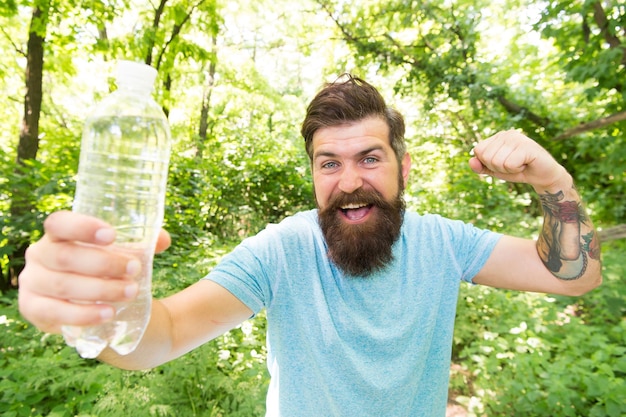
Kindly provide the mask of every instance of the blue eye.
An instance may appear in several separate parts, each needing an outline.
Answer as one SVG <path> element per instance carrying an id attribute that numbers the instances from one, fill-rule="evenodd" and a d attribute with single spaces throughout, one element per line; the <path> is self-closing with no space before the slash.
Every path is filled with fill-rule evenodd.
<path id="1" fill-rule="evenodd" d="M 330 162 L 323 163 L 321 166 L 321 168 L 326 169 L 332 169 L 338 167 L 338 165 L 337 163 L 333 161 L 328 161 Z"/>

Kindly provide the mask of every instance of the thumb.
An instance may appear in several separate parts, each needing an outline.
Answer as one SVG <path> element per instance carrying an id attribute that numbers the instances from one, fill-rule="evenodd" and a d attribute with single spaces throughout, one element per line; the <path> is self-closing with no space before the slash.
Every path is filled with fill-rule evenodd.
<path id="1" fill-rule="evenodd" d="M 161 229 L 158 237 L 155 252 L 158 253 L 165 251 L 171 244 L 171 237 L 168 232 L 164 229 Z"/>
<path id="2" fill-rule="evenodd" d="M 471 157 L 468 163 L 473 172 L 480 175 L 484 175 L 486 174 L 488 175 L 492 172 L 488 169 L 487 169 L 477 157 Z"/>

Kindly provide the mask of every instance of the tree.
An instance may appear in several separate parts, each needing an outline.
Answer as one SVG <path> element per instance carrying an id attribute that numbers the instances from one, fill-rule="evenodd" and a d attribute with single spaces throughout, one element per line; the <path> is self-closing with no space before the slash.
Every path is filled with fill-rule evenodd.
<path id="1" fill-rule="evenodd" d="M 424 112 L 440 112 L 447 115 L 437 123 L 456 125 L 459 133 L 471 138 L 478 132 L 491 132 L 515 126 L 522 129 L 548 148 L 574 175 L 603 225 L 626 222 L 626 210 L 619 202 L 624 194 L 626 179 L 623 168 L 626 151 L 625 131 L 626 101 L 622 86 L 625 75 L 626 8 L 615 1 L 561 1 L 545 3 L 543 10 L 535 2 L 509 1 L 501 6 L 480 2 L 460 0 L 444 3 L 432 1 L 406 2 L 361 2 L 359 6 L 326 0 L 316 0 L 319 6 L 337 26 L 338 32 L 355 53 L 351 56 L 360 68 L 369 68 L 397 78 L 395 90 L 404 95 L 421 93 L 425 99 Z M 488 27 L 498 34 L 500 41 L 486 35 Z M 512 186 L 519 194 L 524 188 Z"/>
<path id="2" fill-rule="evenodd" d="M 44 0 L 37 3 L 32 7 L 30 26 L 28 33 L 27 48 L 25 54 L 26 59 L 24 109 L 22 123 L 17 150 L 16 164 L 10 212 L 11 218 L 31 217 L 34 210 L 34 204 L 29 190 L 24 188 L 22 178 L 27 172 L 27 162 L 36 159 L 39 143 L 39 122 L 42 100 L 43 67 L 44 59 L 44 46 L 48 23 L 48 17 L 50 6 L 49 1 Z M 14 251 L 8 255 L 8 270 L 0 286 L 0 290 L 4 290 L 13 285 L 17 285 L 17 277 L 23 268 L 23 260 L 26 249 L 29 243 L 28 239 L 18 239 L 14 244 Z"/>
<path id="3" fill-rule="evenodd" d="M 211 60 L 209 64 L 208 72 L 206 76 L 205 86 L 203 90 L 198 130 L 198 141 L 196 149 L 196 158 L 200 160 L 202 159 L 205 146 L 208 138 L 207 135 L 210 133 L 209 128 L 209 112 L 211 104 L 211 98 L 215 83 L 216 69 L 217 64 L 216 64 L 215 60 Z M 212 36 L 212 44 L 214 51 L 217 47 L 217 36 Z M 204 67 L 199 73 L 204 74 Z"/>
<path id="4" fill-rule="evenodd" d="M 13 230 L 7 237 L 10 241 L 5 244 L 3 251 L 8 260 L 0 285 L 0 289 L 6 289 L 17 284 L 17 277 L 23 267 L 23 259 L 26 249 L 36 230 L 40 229 L 41 217 L 36 207 L 37 196 L 32 189 L 35 171 L 39 170 L 37 159 L 42 131 L 40 124 L 45 94 L 44 73 L 52 67 L 46 65 L 46 56 L 50 54 L 55 57 L 57 66 L 53 67 L 65 77 L 73 73 L 71 58 L 67 56 L 64 46 L 73 41 L 77 35 L 82 32 L 85 24 L 101 24 L 101 20 L 111 16 L 111 12 L 116 6 L 115 2 L 94 3 L 94 9 L 89 13 L 82 13 L 82 7 L 71 2 L 58 2 L 54 0 L 38 0 L 32 4 L 25 51 L 19 46 L 21 42 L 15 34 L 4 32 L 14 47 L 16 53 L 25 57 L 26 61 L 24 76 L 25 93 L 23 114 L 16 155 L 14 172 L 10 179 L 11 191 L 9 216 L 3 219 L 5 224 L 10 224 L 5 229 Z M 5 16 L 10 19 L 19 19 L 22 8 L 15 2 L 10 2 L 6 10 L 13 11 Z M 52 52 L 56 49 L 62 49 L 58 55 Z M 64 26 L 69 26 L 70 30 L 66 32 Z"/>
<path id="5" fill-rule="evenodd" d="M 26 59 L 23 121 L 16 152 L 15 171 L 10 179 L 11 185 L 10 208 L 8 215 L 3 217 L 7 239 L 3 244 L 2 251 L 8 261 L 3 269 L 3 277 L 0 289 L 6 289 L 17 284 L 17 277 L 22 269 L 25 250 L 41 228 L 42 214 L 37 207 L 37 193 L 33 193 L 33 189 L 44 185 L 33 182 L 41 166 L 37 158 L 42 131 L 40 125 L 42 111 L 54 112 L 54 101 L 50 99 L 47 109 L 43 102 L 45 96 L 44 75 L 47 71 L 50 77 L 57 75 L 66 83 L 74 73 L 75 46 L 80 43 L 86 46 L 86 54 L 94 56 L 104 51 L 104 59 L 117 55 L 117 51 L 128 49 L 119 42 L 112 42 L 106 26 L 122 15 L 127 5 L 123 2 L 94 2 L 86 12 L 79 3 L 50 0 L 36 1 L 32 8 L 26 51 L 22 51 L 19 40 L 13 38 L 15 33 L 3 32 L 15 47 L 15 52 L 23 55 Z M 165 9 L 166 1 L 162 2 L 154 12 L 152 23 L 144 33 L 145 44 L 140 44 L 136 47 L 142 51 L 147 63 L 155 62 L 163 76 L 165 97 L 171 87 L 173 77 L 170 71 L 175 67 L 177 56 L 191 56 L 206 60 L 209 55 L 200 46 L 179 40 L 183 26 L 189 25 L 194 12 L 200 11 L 206 13 L 198 21 L 207 22 L 198 29 L 215 28 L 215 2 L 202 0 L 186 8 L 184 1 Z M 16 3 L 9 3 L 4 10 L 8 19 L 18 19 L 20 9 Z M 171 32 L 159 27 L 163 17 L 171 18 L 163 25 L 169 25 Z M 46 55 L 52 62 L 46 65 Z M 66 124 L 61 114 L 61 125 Z M 206 12 L 213 13 L 207 17 Z"/>

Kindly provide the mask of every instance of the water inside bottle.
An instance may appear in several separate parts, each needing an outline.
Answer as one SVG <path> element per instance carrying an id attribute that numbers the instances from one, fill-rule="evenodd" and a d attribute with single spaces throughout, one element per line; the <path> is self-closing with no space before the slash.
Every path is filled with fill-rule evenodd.
<path id="1" fill-rule="evenodd" d="M 90 140 L 82 145 L 79 169 L 79 175 L 73 209 L 78 212 L 95 216 L 119 227 L 118 235 L 123 231 L 124 235 L 117 238 L 124 242 L 133 241 L 138 242 L 150 238 L 142 235 L 153 227 L 160 228 L 163 216 L 163 205 L 167 176 L 167 166 L 169 158 L 169 149 L 161 145 L 167 141 L 166 126 L 162 120 L 154 118 L 130 117 L 122 117 L 114 116 L 95 119 L 87 124 L 85 134 Z"/>
<path id="2" fill-rule="evenodd" d="M 154 249 L 162 221 L 169 156 L 169 130 L 165 120 L 154 117 L 121 116 L 107 116 L 88 120 L 84 129 L 79 168 L 79 175 L 73 207 L 74 211 L 100 218 L 116 228 L 117 235 L 116 240 L 110 250 L 124 251 L 140 259 L 142 263 L 142 273 L 137 279 L 139 284 L 139 294 L 135 301 L 114 305 L 117 315 L 109 322 L 98 326 L 82 327 L 64 326 L 63 334 L 68 344 L 75 347 L 81 356 L 88 358 L 97 357 L 107 345 L 123 355 L 133 352 L 140 340 L 150 317 L 152 262 Z"/>
<path id="3" fill-rule="evenodd" d="M 100 325 L 80 327 L 76 326 L 63 326 L 62 331 L 67 344 L 75 348 L 82 358 L 96 358 L 108 346 L 121 355 L 126 355 L 134 351 L 141 339 L 150 318 L 151 306 L 151 284 L 153 248 L 145 250 L 130 249 L 119 247 L 113 247 L 109 250 L 122 252 L 140 259 L 142 266 L 141 272 L 135 279 L 139 286 L 138 294 L 135 300 L 123 303 L 111 303 L 116 311 L 114 318 L 109 322 Z"/>

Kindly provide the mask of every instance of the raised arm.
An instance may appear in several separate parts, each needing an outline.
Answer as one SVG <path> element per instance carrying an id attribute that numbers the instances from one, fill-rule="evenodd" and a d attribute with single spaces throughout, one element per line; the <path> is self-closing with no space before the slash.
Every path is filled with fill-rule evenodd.
<path id="1" fill-rule="evenodd" d="M 505 235 L 497 245 L 484 267 L 474 279 L 475 283 L 510 289 L 569 295 L 579 295 L 593 289 L 601 283 L 600 245 L 592 223 L 586 214 L 579 194 L 576 190 L 571 176 L 548 152 L 535 142 L 517 131 L 501 132 L 478 144 L 474 150 L 475 155 L 470 161 L 470 166 L 476 173 L 490 175 L 506 181 L 529 183 L 538 194 L 543 208 L 544 222 L 537 242 Z"/>
<path id="2" fill-rule="evenodd" d="M 133 299 L 137 293 L 137 288 L 130 278 L 139 273 L 140 263 L 135 259 L 106 249 L 115 239 L 115 231 L 102 221 L 75 213 L 57 211 L 44 222 L 45 235 L 27 250 L 25 268 L 20 276 L 19 307 L 22 315 L 44 332 L 59 333 L 62 325 L 86 326 L 98 324 L 111 320 L 113 313 L 113 303 Z M 251 316 L 252 312 L 234 296 L 222 287 L 210 281 L 201 281 L 166 299 L 153 301 L 150 323 L 138 348 L 130 355 L 120 356 L 108 349 L 98 358 L 117 367 L 127 369 L 143 369 L 153 367 L 173 359 L 228 330 Z M 162 232 L 156 251 L 164 250 L 170 243 L 168 233 Z"/>

